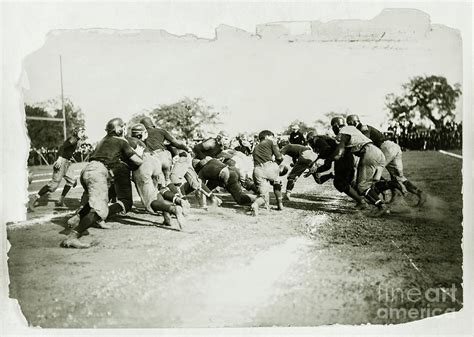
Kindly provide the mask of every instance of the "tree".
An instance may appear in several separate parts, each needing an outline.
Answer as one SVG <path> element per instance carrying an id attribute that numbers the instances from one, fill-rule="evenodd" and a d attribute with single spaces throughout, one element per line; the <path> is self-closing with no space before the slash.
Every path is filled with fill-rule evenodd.
<path id="1" fill-rule="evenodd" d="M 52 148 L 60 146 L 64 140 L 63 129 L 63 123 L 56 121 L 26 120 L 27 130 L 33 147 L 38 148 L 44 147 L 47 148 Z M 62 118 L 62 109 L 60 99 L 52 99 L 47 101 L 31 105 L 25 104 L 25 116 Z M 72 135 L 72 131 L 78 126 L 84 126 L 84 116 L 80 108 L 74 106 L 71 100 L 65 98 L 66 131 L 66 135 L 68 136 Z"/>
<path id="2" fill-rule="evenodd" d="M 304 134 L 308 133 L 309 132 L 314 132 L 315 130 L 315 128 L 307 125 L 305 122 L 297 120 L 292 121 L 288 127 L 287 127 L 283 133 L 285 135 L 290 135 L 290 134 L 292 131 L 292 126 L 296 124 L 297 125 L 299 126 L 299 130 Z"/>
<path id="3" fill-rule="evenodd" d="M 324 119 L 317 119 L 314 123 L 317 129 L 331 129 L 331 119 L 335 117 L 343 117 L 344 119 L 350 114 L 349 110 L 345 110 L 347 111 L 343 113 L 339 113 L 332 111 L 329 112 L 324 114 Z"/>
<path id="4" fill-rule="evenodd" d="M 403 93 L 399 96 L 391 93 L 386 96 L 386 107 L 388 108 L 391 119 L 398 122 L 410 122 L 419 124 L 420 122 L 428 120 L 432 122 L 436 129 L 441 129 L 446 122 L 454 119 L 455 116 L 454 111 L 456 107 L 456 102 L 462 93 L 460 88 L 460 84 L 457 83 L 452 86 L 448 83 L 446 78 L 441 76 L 416 76 L 407 83 L 402 85 Z"/>
<path id="5" fill-rule="evenodd" d="M 213 128 L 220 124 L 220 112 L 213 111 L 213 107 L 208 105 L 200 98 L 195 98 L 191 99 L 186 97 L 175 103 L 167 105 L 161 105 L 151 111 L 139 113 L 133 116 L 129 123 L 132 125 L 138 122 L 147 115 L 153 119 L 156 125 L 169 131 L 178 137 L 186 139 L 195 139 L 202 138 L 204 134 L 208 132 Z"/>

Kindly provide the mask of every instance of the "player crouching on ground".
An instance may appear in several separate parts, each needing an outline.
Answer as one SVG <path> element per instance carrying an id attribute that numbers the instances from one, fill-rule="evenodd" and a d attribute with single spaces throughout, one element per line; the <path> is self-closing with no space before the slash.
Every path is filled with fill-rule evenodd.
<path id="1" fill-rule="evenodd" d="M 85 139 L 85 127 L 78 127 L 73 130 L 73 135 L 64 141 L 58 152 L 58 157 L 53 166 L 53 174 L 50 182 L 41 188 L 37 194 L 31 199 L 28 205 L 28 210 L 34 210 L 38 199 L 47 194 L 56 191 L 60 184 L 63 177 L 66 181 L 66 182 L 59 200 L 56 202 L 56 206 L 63 206 L 65 197 L 72 187 L 77 186 L 77 180 L 68 175 L 68 170 L 71 163 L 71 159 L 78 146 L 79 143 Z"/>
<path id="2" fill-rule="evenodd" d="M 178 221 L 179 227 L 182 228 L 185 224 L 185 220 L 182 206 L 188 206 L 187 202 L 168 191 L 162 194 L 158 193 L 157 185 L 161 175 L 161 165 L 157 156 L 153 156 L 149 150 L 145 150 L 143 154 L 143 163 L 137 167 L 133 167 L 132 172 L 132 177 L 142 202 L 145 207 L 150 213 L 163 212 L 164 221 L 163 225 L 167 226 L 171 226 L 171 219 L 170 214 L 175 215 Z M 148 135 L 147 130 L 143 124 L 136 124 L 131 129 L 131 137 L 126 137 L 132 148 L 145 147 L 145 141 Z M 167 194 L 171 193 L 171 202 L 164 198 Z"/>
<path id="3" fill-rule="evenodd" d="M 138 166 L 142 164 L 143 147 L 139 146 L 134 150 L 124 137 L 126 131 L 125 124 L 121 118 L 115 118 L 106 123 L 106 129 L 107 135 L 100 141 L 90 159 L 90 162 L 82 169 L 80 180 L 86 194 L 88 202 L 82 208 L 79 213 L 80 220 L 78 226 L 73 229 L 67 237 L 60 245 L 65 248 L 89 248 L 91 245 L 80 242 L 79 238 L 88 228 L 93 226 L 95 223 L 103 221 L 110 215 L 129 211 L 133 203 L 130 176 L 130 171 L 125 169 L 123 162 L 132 164 Z M 113 177 L 116 194 L 118 201 L 109 205 L 109 187 Z"/>
<path id="4" fill-rule="evenodd" d="M 240 184 L 238 171 L 227 166 L 219 160 L 207 156 L 205 159 L 201 160 L 195 159 L 195 169 L 199 177 L 203 181 L 205 181 L 209 189 L 212 189 L 218 186 L 225 188 L 239 205 L 250 205 L 256 198 L 244 193 Z"/>
<path id="5" fill-rule="evenodd" d="M 426 194 L 412 183 L 404 176 L 403 169 L 402 151 L 399 145 L 390 140 L 386 140 L 383 134 L 377 129 L 369 125 L 363 125 L 357 115 L 349 115 L 346 119 L 347 124 L 355 127 L 370 139 L 371 139 L 374 145 L 381 149 L 385 157 L 385 166 L 390 175 L 392 181 L 400 183 L 400 189 L 404 195 L 407 191 L 418 196 L 418 201 L 417 206 L 422 206 L 426 201 Z"/>
<path id="6" fill-rule="evenodd" d="M 276 143 L 272 132 L 268 130 L 265 130 L 260 132 L 258 136 L 259 142 L 256 146 L 253 152 L 254 166 L 253 176 L 254 182 L 258 190 L 258 196 L 251 206 L 251 212 L 254 216 L 258 215 L 259 206 L 265 205 L 267 209 L 269 209 L 270 201 L 269 192 L 270 188 L 270 184 L 273 185 L 273 189 L 277 202 L 277 210 L 283 210 L 281 183 L 279 175 L 280 169 L 278 164 L 282 162 L 282 156 Z M 273 157 L 275 157 L 275 161 L 273 161 Z"/>
<path id="7" fill-rule="evenodd" d="M 399 189 L 398 183 L 394 184 L 393 182 L 381 181 L 382 174 L 385 163 L 385 158 L 381 150 L 373 144 L 371 140 L 364 135 L 355 127 L 346 125 L 343 117 L 334 117 L 331 121 L 332 129 L 339 143 L 335 151 L 329 160 L 336 161 L 343 157 L 345 151 L 349 151 L 356 156 L 360 157 L 357 169 L 357 176 L 356 185 L 359 194 L 364 196 L 369 203 L 375 205 L 379 210 L 373 215 L 379 216 L 389 212 L 387 208 L 379 196 L 384 190 L 394 188 Z"/>

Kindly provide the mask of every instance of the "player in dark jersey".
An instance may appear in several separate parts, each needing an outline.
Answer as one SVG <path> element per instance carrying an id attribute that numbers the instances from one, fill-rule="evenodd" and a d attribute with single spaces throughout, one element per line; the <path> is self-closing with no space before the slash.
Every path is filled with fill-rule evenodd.
<path id="1" fill-rule="evenodd" d="M 245 135 L 239 135 L 237 138 L 239 145 L 233 149 L 237 151 L 238 151 L 246 155 L 247 156 L 251 155 L 252 149 L 252 145 L 249 141 Z"/>
<path id="2" fill-rule="evenodd" d="M 195 158 L 195 169 L 198 174 L 199 178 L 203 180 L 210 189 L 220 186 L 225 188 L 232 196 L 235 201 L 240 205 L 250 205 L 255 199 L 255 198 L 243 192 L 239 180 L 239 175 L 237 171 L 229 167 L 217 159 L 209 157 L 199 161 Z"/>
<path id="3" fill-rule="evenodd" d="M 161 187 L 166 186 L 170 183 L 170 177 L 172 165 L 172 158 L 171 153 L 167 150 L 165 142 L 169 142 L 170 145 L 176 148 L 187 152 L 191 152 L 184 142 L 178 140 L 167 131 L 161 128 L 156 127 L 150 117 L 145 117 L 139 122 L 144 125 L 148 133 L 148 137 L 145 142 L 147 148 L 151 151 L 153 155 L 157 156 L 162 164 L 162 170 L 163 174 L 162 178 Z"/>
<path id="4" fill-rule="evenodd" d="M 47 194 L 54 192 L 59 186 L 62 179 L 65 179 L 66 183 L 61 194 L 60 198 L 56 203 L 57 206 L 63 206 L 65 197 L 72 187 L 77 186 L 77 180 L 69 175 L 68 174 L 68 170 L 70 166 L 72 157 L 78 146 L 85 138 L 85 127 L 78 127 L 75 128 L 71 137 L 67 138 L 59 149 L 57 159 L 53 165 L 53 174 L 49 183 L 41 188 L 37 194 L 33 196 L 28 205 L 29 210 L 33 210 L 39 198 Z"/>
<path id="5" fill-rule="evenodd" d="M 297 180 L 305 170 L 309 168 L 313 162 L 317 159 L 317 155 L 313 152 L 311 148 L 307 146 L 296 144 L 288 144 L 281 149 L 281 154 L 284 156 L 289 156 L 294 164 L 288 176 L 287 180 L 286 191 L 284 195 L 284 200 L 290 200 L 292 191 Z"/>
<path id="6" fill-rule="evenodd" d="M 381 149 L 385 157 L 385 166 L 390 175 L 392 181 L 399 183 L 401 192 L 405 194 L 407 191 L 418 196 L 418 206 L 423 205 L 426 201 L 427 198 L 425 193 L 408 180 L 404 175 L 403 168 L 402 151 L 399 145 L 392 141 L 386 139 L 384 135 L 377 129 L 369 125 L 365 125 L 361 123 L 359 117 L 356 115 L 349 115 L 346 119 L 348 125 L 354 126 L 370 139 L 377 147 Z"/>
<path id="7" fill-rule="evenodd" d="M 254 216 L 258 215 L 259 206 L 265 205 L 268 210 L 269 208 L 269 201 L 270 203 L 269 192 L 270 188 L 269 185 L 273 185 L 273 189 L 277 202 L 277 209 L 282 210 L 283 208 L 280 175 L 280 169 L 278 165 L 282 162 L 283 159 L 275 140 L 273 132 L 265 130 L 259 133 L 258 137 L 260 142 L 255 146 L 253 153 L 254 164 L 253 179 L 258 191 L 258 196 L 251 206 L 251 211 Z"/>
<path id="8" fill-rule="evenodd" d="M 215 158 L 225 149 L 229 147 L 230 140 L 229 136 L 225 131 L 221 131 L 215 138 L 211 138 L 207 139 L 202 142 L 195 145 L 193 149 L 194 155 L 195 153 L 195 158 L 201 160 L 207 157 Z"/>
<path id="9" fill-rule="evenodd" d="M 91 245 L 80 242 L 79 237 L 90 227 L 96 223 L 105 220 L 108 216 L 122 212 L 128 212 L 133 204 L 131 187 L 130 172 L 128 165 L 133 165 L 138 166 L 142 164 L 143 147 L 139 146 L 134 150 L 124 137 L 126 131 L 124 122 L 119 118 L 115 118 L 106 123 L 106 130 L 107 134 L 99 143 L 90 158 L 90 162 L 86 165 L 82 171 L 80 180 L 87 198 L 87 203 L 83 206 L 79 212 L 80 220 L 78 226 L 72 229 L 70 233 L 60 245 L 65 248 L 89 248 Z M 113 178 L 117 201 L 109 206 L 109 187 Z"/>
<path id="10" fill-rule="evenodd" d="M 308 144 L 318 155 L 318 159 L 324 159 L 324 164 L 316 168 L 313 174 L 317 182 L 321 184 L 332 178 L 333 178 L 333 185 L 339 192 L 344 193 L 354 200 L 356 201 L 356 207 L 362 209 L 366 208 L 366 203 L 354 188 L 355 170 L 355 162 L 354 157 L 350 151 L 346 151 L 342 157 L 334 162 L 334 174 L 331 173 L 321 176 L 321 174 L 330 170 L 332 165 L 331 156 L 336 150 L 337 146 L 337 143 L 335 139 L 329 136 L 322 135 L 308 137 Z"/>

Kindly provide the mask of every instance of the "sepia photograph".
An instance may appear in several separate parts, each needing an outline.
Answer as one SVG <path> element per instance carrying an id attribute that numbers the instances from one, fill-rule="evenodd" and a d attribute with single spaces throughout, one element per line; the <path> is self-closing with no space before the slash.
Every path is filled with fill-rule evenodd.
<path id="1" fill-rule="evenodd" d="M 24 36 L 36 35 L 34 44 L 7 38 L 2 53 L 18 42 L 19 57 L 12 57 L 18 66 L 10 70 L 15 85 L 2 84 L 17 95 L 3 105 L 3 115 L 14 108 L 2 122 L 2 162 L 9 163 L 2 180 L 2 288 L 5 299 L 5 335 L 36 329 L 118 329 L 231 328 L 272 329 L 338 327 L 404 327 L 428 321 L 463 335 L 473 331 L 466 307 L 472 284 L 466 278 L 466 260 L 472 269 L 472 227 L 472 208 L 463 208 L 472 198 L 472 158 L 462 159 L 471 153 L 472 59 L 465 43 L 473 40 L 462 11 L 472 11 L 471 3 L 395 3 L 371 2 L 220 3 L 150 2 L 134 3 L 2 3 L 8 34 L 15 26 L 14 17 L 52 18 L 36 34 L 32 23 L 25 24 Z M 19 316 L 25 330 L 8 330 L 12 316 Z M 71 16 L 85 16 L 92 13 L 87 25 Z"/>

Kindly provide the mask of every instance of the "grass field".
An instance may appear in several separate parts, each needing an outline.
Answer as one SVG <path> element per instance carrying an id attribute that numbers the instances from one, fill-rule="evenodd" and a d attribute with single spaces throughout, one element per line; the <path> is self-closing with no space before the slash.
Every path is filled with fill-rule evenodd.
<path id="1" fill-rule="evenodd" d="M 18 299 L 25 317 L 31 325 L 45 327 L 199 327 L 314 326 L 332 324 L 380 324 L 408 322 L 461 309 L 463 300 L 462 281 L 462 160 L 434 152 L 405 152 L 404 157 L 406 176 L 430 195 L 427 204 L 421 209 L 410 207 L 402 200 L 392 207 L 392 214 L 382 218 L 369 218 L 367 212 L 356 211 L 351 201 L 336 191 L 330 182 L 321 186 L 308 179 L 298 179 L 294 192 L 294 201 L 286 202 L 283 212 L 271 211 L 256 218 L 250 217 L 223 192 L 223 207 L 206 210 L 193 208 L 183 231 L 160 227 L 161 217 L 147 214 L 136 201 L 136 211 L 110 219 L 111 230 L 90 229 L 91 235 L 82 239 L 87 242 L 98 239 L 99 245 L 87 250 L 63 249 L 59 247 L 67 212 L 78 206 L 80 188 L 73 189 L 66 201 L 69 208 L 54 208 L 60 189 L 29 215 L 29 222 L 8 225 L 8 238 L 12 246 L 9 253 L 10 296 Z M 35 180 L 48 179 L 49 168 L 34 168 Z M 30 186 L 30 192 L 37 191 L 45 181 L 35 181 Z M 82 164 L 74 164 L 72 169 L 77 175 Z"/>

